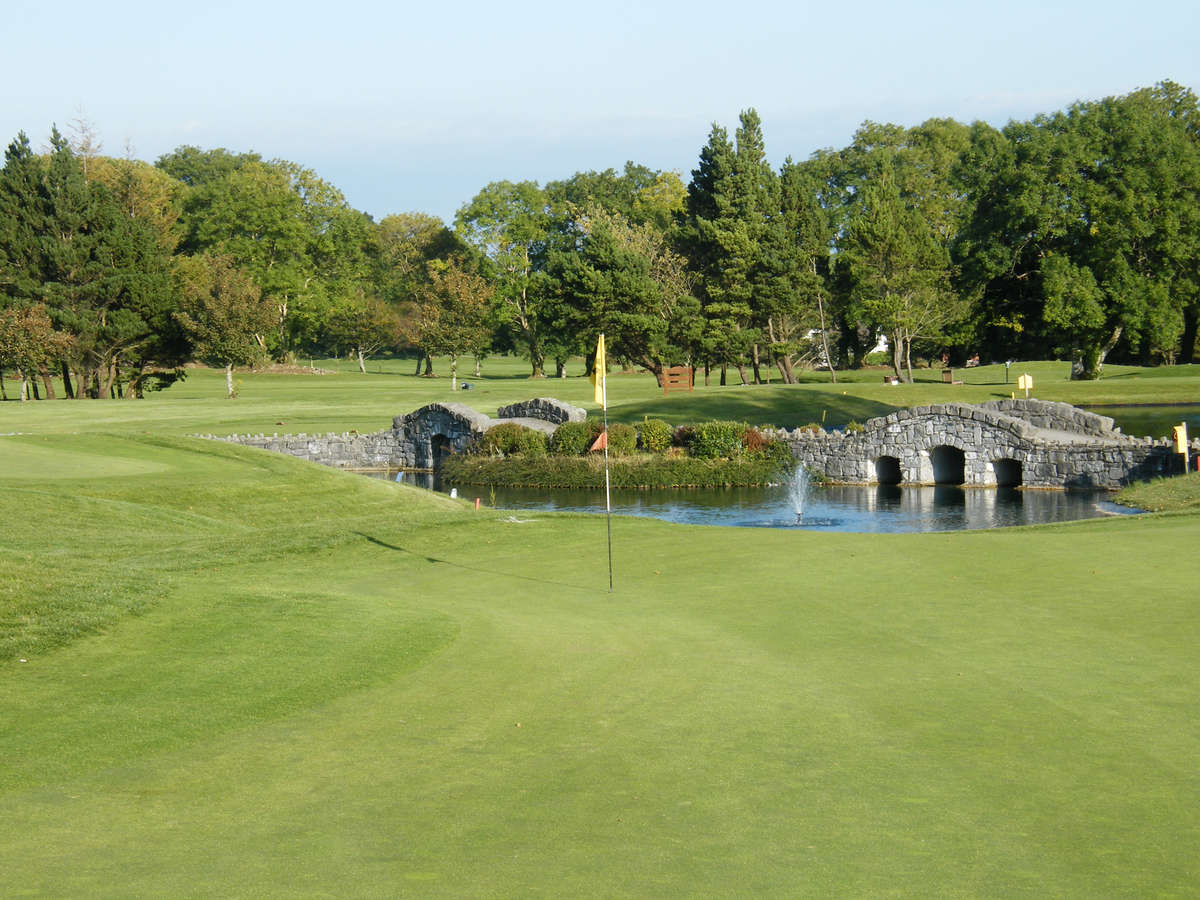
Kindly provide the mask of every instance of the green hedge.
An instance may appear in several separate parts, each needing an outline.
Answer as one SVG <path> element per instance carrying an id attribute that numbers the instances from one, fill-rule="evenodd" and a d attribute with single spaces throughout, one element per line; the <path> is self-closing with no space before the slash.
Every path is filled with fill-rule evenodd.
<path id="1" fill-rule="evenodd" d="M 586 420 L 582 422 L 565 422 L 558 427 L 551 438 L 550 447 L 554 455 L 569 456 L 581 456 L 586 452 L 599 434 L 602 428 L 601 423 L 595 420 Z"/>
<path id="2" fill-rule="evenodd" d="M 647 419 L 638 427 L 638 448 L 650 453 L 665 453 L 672 445 L 674 434 L 672 427 L 666 422 L 660 419 Z"/>
<path id="3" fill-rule="evenodd" d="M 611 484 L 615 488 L 751 486 L 776 483 L 787 478 L 796 464 L 791 457 L 783 463 L 765 454 L 734 459 L 705 460 L 692 457 L 639 456 L 610 459 Z M 520 457 L 492 458 L 477 456 L 448 457 L 443 463 L 442 478 L 450 484 L 554 488 L 602 488 L 604 484 L 604 466 L 602 457 L 594 455 L 589 457 L 552 456 L 536 459 Z"/>
<path id="4" fill-rule="evenodd" d="M 546 456 L 547 451 L 547 437 L 544 433 L 513 422 L 506 422 L 494 426 L 487 431 L 480 440 L 476 448 L 477 453 L 492 456 L 507 456 L 520 455 L 537 458 Z"/>
<path id="5" fill-rule="evenodd" d="M 608 427 L 608 447 L 610 456 L 622 457 L 631 455 L 636 451 L 637 433 L 635 427 L 621 423 L 610 423 Z"/>

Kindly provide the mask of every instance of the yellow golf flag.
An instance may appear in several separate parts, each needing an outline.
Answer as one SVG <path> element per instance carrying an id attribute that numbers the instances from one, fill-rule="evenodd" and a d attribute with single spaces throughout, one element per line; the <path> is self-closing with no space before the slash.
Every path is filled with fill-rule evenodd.
<path id="1" fill-rule="evenodd" d="M 606 392 L 605 388 L 606 360 L 604 334 L 600 333 L 598 340 L 595 361 L 591 380 L 594 386 L 594 400 L 606 410 Z"/>

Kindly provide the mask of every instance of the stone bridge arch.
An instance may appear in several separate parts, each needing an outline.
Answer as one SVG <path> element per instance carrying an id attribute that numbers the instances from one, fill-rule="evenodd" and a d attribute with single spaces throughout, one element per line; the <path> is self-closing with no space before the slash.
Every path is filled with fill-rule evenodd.
<path id="1" fill-rule="evenodd" d="M 866 474 L 869 480 L 880 480 L 880 460 L 891 458 L 898 460 L 902 484 L 997 485 L 996 461 L 1003 460 L 1023 461 L 1033 447 L 1035 429 L 1023 420 L 991 410 L 964 404 L 945 404 L 899 410 L 885 417 L 869 420 L 858 438 L 862 451 L 871 463 Z M 1012 472 L 1001 463 L 1006 475 Z M 889 463 L 888 474 L 895 473 Z"/>
<path id="2" fill-rule="evenodd" d="M 433 403 L 395 419 L 393 427 L 397 433 L 403 434 L 408 445 L 409 466 L 422 469 L 437 469 L 446 455 L 462 453 L 494 425 L 496 421 L 462 404 L 454 403 Z"/>

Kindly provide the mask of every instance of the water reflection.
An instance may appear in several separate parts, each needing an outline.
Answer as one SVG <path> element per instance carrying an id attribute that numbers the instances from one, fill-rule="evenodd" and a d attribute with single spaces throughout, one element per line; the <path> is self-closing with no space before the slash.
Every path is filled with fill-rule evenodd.
<path id="1" fill-rule="evenodd" d="M 1057 522 L 1126 513 L 1130 510 L 1111 503 L 1106 492 L 1071 492 L 949 486 L 813 486 L 806 499 L 802 516 L 798 522 L 791 485 L 760 488 L 653 490 L 613 493 L 613 510 L 616 514 L 652 517 L 678 523 L 884 533 L 971 530 Z M 459 486 L 459 496 L 469 500 L 479 496 L 485 505 L 505 509 L 604 512 L 604 492 L 571 490 L 495 489 Z M 442 489 L 429 473 L 404 473 L 403 481 L 427 488 Z"/>

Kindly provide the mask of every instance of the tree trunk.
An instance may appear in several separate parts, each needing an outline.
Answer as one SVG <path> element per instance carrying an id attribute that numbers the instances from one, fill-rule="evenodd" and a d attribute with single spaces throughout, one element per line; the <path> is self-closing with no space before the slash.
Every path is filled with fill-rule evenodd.
<path id="1" fill-rule="evenodd" d="M 796 380 L 791 359 L 787 354 L 781 354 L 777 359 L 777 366 L 780 370 L 781 376 L 785 384 L 795 384 Z"/>
<path id="2" fill-rule="evenodd" d="M 1105 344 L 1086 347 L 1075 351 L 1072 363 L 1070 380 L 1095 380 L 1099 379 L 1105 358 L 1117 343 L 1123 331 L 1123 326 L 1117 325 Z"/>
<path id="3" fill-rule="evenodd" d="M 62 376 L 64 386 L 64 393 L 68 399 L 73 399 L 75 395 L 71 379 L 69 368 L 67 362 L 61 362 Z"/>
<path id="4" fill-rule="evenodd" d="M 710 372 L 711 368 L 709 363 L 706 361 L 703 367 L 704 375 L 704 383 L 705 387 L 710 386 Z"/>
<path id="5" fill-rule="evenodd" d="M 419 353 L 416 364 L 415 375 L 420 376 L 421 374 L 422 363 L 425 358 L 425 353 Z"/>
<path id="6" fill-rule="evenodd" d="M 5 385 L 3 374 L 3 370 L 4 369 L 0 368 L 0 400 L 4 401 L 8 401 Z"/>
<path id="7" fill-rule="evenodd" d="M 544 378 L 544 355 L 539 346 L 532 342 L 530 344 L 530 360 L 532 369 L 530 378 L 537 379 Z"/>
<path id="8" fill-rule="evenodd" d="M 1176 362 L 1182 364 L 1188 364 L 1195 361 L 1195 352 L 1197 337 L 1200 330 L 1200 306 L 1192 306 L 1184 309 L 1184 326 L 1181 338 L 1180 352 Z"/>
<path id="9" fill-rule="evenodd" d="M 762 384 L 763 380 L 761 375 L 759 346 L 756 341 L 752 346 L 752 363 L 753 379 L 755 384 Z M 743 376 L 743 382 L 746 380 Z"/>
<path id="10" fill-rule="evenodd" d="M 39 372 L 44 384 L 47 399 L 52 400 L 56 399 L 55 393 L 51 376 L 47 365 L 43 364 L 39 366 Z"/>
<path id="11" fill-rule="evenodd" d="M 907 376 L 907 382 L 911 384 L 913 380 L 911 358 L 911 338 L 905 336 L 904 343 L 905 361 Z"/>
<path id="12" fill-rule="evenodd" d="M 735 365 L 743 386 L 749 384 L 744 363 L 740 362 Z"/>
<path id="13" fill-rule="evenodd" d="M 457 361 L 458 357 L 456 355 L 452 355 L 450 360 L 451 370 L 451 391 L 457 391 Z"/>
<path id="14" fill-rule="evenodd" d="M 20 379 L 20 389 L 19 398 L 22 403 L 26 402 L 28 398 L 27 384 L 24 372 L 23 370 L 18 370 L 18 376 Z"/>
<path id="15" fill-rule="evenodd" d="M 720 373 L 719 386 L 726 386 L 727 382 L 727 364 L 722 363 L 720 367 Z"/>
<path id="16" fill-rule="evenodd" d="M 477 356 L 474 359 L 474 378 L 481 378 L 481 357 Z"/>
<path id="17" fill-rule="evenodd" d="M 233 380 L 232 366 L 232 362 L 227 362 L 225 368 L 225 373 L 227 392 L 227 399 L 232 399 L 235 397 Z"/>
<path id="18" fill-rule="evenodd" d="M 562 379 L 566 379 L 566 359 L 561 357 L 555 357 L 556 373 L 556 377 Z"/>
<path id="19" fill-rule="evenodd" d="M 434 374 L 432 356 L 426 353 L 425 358 L 425 369 L 422 377 L 435 377 L 435 372 Z"/>
<path id="20" fill-rule="evenodd" d="M 356 348 L 356 352 L 360 373 L 365 375 L 366 374 L 364 355 L 361 347 Z"/>
<path id="21" fill-rule="evenodd" d="M 28 381 L 34 400 L 42 400 L 38 390 L 36 378 L 32 375 L 30 375 Z"/>
<path id="22" fill-rule="evenodd" d="M 836 368 L 834 364 L 834 360 L 830 352 L 826 326 L 822 299 L 819 291 L 817 291 L 817 298 L 823 350 L 824 350 L 825 361 L 829 367 L 832 383 L 837 384 Z"/>
<path id="23" fill-rule="evenodd" d="M 118 373 L 117 367 L 115 361 L 109 363 L 104 382 L 100 387 L 99 396 L 107 396 L 111 398 L 112 394 L 113 386 L 116 380 Z"/>
<path id="24" fill-rule="evenodd" d="M 893 366 L 895 377 L 899 380 L 903 380 L 903 349 L 902 342 L 894 331 L 890 336 L 890 340 Z"/>

